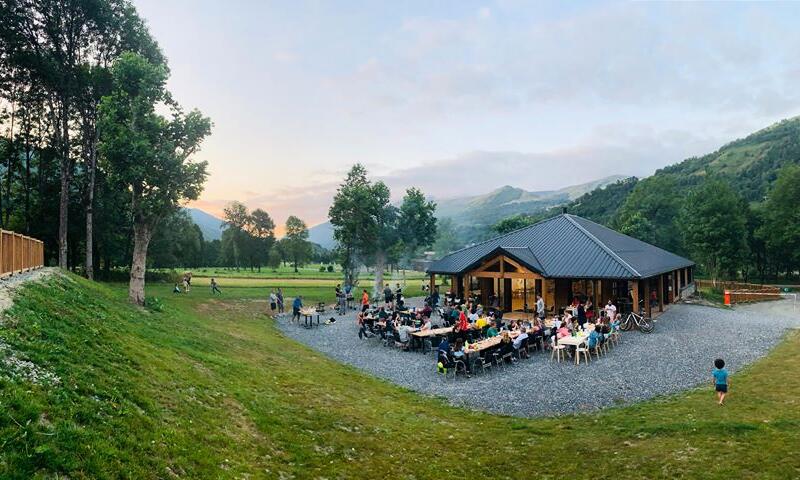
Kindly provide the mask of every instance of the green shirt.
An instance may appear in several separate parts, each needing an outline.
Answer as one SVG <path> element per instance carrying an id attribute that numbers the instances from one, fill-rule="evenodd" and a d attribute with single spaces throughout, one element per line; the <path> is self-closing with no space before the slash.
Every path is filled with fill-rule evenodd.
<path id="1" fill-rule="evenodd" d="M 487 337 L 494 337 L 498 335 L 498 333 L 497 329 L 493 326 L 492 326 L 488 328 L 486 333 Z"/>

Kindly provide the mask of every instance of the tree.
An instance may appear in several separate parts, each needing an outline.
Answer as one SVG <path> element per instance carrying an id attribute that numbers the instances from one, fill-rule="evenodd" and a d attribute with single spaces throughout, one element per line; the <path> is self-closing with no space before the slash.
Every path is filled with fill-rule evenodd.
<path id="1" fill-rule="evenodd" d="M 747 254 L 746 233 L 746 204 L 726 182 L 715 180 L 708 180 L 688 194 L 681 212 L 679 224 L 683 233 L 685 244 L 690 254 L 710 275 L 714 284 L 723 275 L 735 274 L 741 267 Z"/>
<path id="2" fill-rule="evenodd" d="M 226 229 L 222 236 L 223 248 L 225 255 L 226 265 L 235 267 L 239 271 L 242 259 L 249 257 L 252 244 L 250 240 L 248 231 L 251 225 L 252 219 L 245 205 L 237 201 L 233 201 L 224 208 L 224 225 Z"/>
<path id="3" fill-rule="evenodd" d="M 399 209 L 398 231 L 403 253 L 410 259 L 422 248 L 430 247 L 436 239 L 437 227 L 437 221 L 435 217 L 436 203 L 427 201 L 422 191 L 417 188 L 408 188 Z"/>
<path id="4" fill-rule="evenodd" d="M 251 226 L 250 233 L 254 241 L 254 247 L 252 253 L 252 260 L 256 265 L 260 271 L 261 265 L 267 264 L 270 252 L 275 243 L 275 237 L 274 233 L 275 225 L 270 215 L 265 211 L 261 209 L 256 209 L 251 214 Z"/>
<path id="5" fill-rule="evenodd" d="M 665 175 L 657 175 L 638 182 L 618 211 L 612 223 L 615 228 L 622 232 L 670 251 L 678 253 L 684 252 L 679 229 L 675 223 L 682 205 L 683 199 L 681 185 L 673 176 Z"/>
<path id="6" fill-rule="evenodd" d="M 800 268 L 800 166 L 794 165 L 789 165 L 784 167 L 779 171 L 777 180 L 768 195 L 763 210 L 763 224 L 758 233 L 759 238 L 763 239 L 769 256 L 773 259 L 776 274 L 782 269 L 789 277 Z"/>
<path id="7" fill-rule="evenodd" d="M 533 218 L 527 215 L 521 214 L 517 214 L 500 220 L 491 227 L 493 231 L 499 234 L 505 234 L 528 226 L 535 222 Z"/>
<path id="8" fill-rule="evenodd" d="M 333 202 L 329 210 L 329 219 L 334 228 L 334 237 L 337 242 L 337 256 L 342 266 L 345 284 L 356 286 L 358 282 L 358 273 L 364 254 L 371 251 L 377 239 L 379 232 L 377 221 L 384 206 L 381 198 L 376 198 L 373 191 L 373 187 L 367 176 L 367 170 L 362 164 L 356 164 L 351 169 L 338 189 Z"/>
<path id="9" fill-rule="evenodd" d="M 464 245 L 459 239 L 454 223 L 451 218 L 443 218 L 438 220 L 437 233 L 433 248 L 437 255 L 442 256 L 445 254 L 452 252 Z"/>
<path id="10" fill-rule="evenodd" d="M 199 196 L 206 178 L 206 162 L 191 162 L 191 157 L 199 148 L 201 142 L 210 132 L 212 122 L 197 111 L 184 114 L 177 105 L 170 102 L 164 86 L 167 76 L 166 68 L 152 63 L 140 55 L 126 52 L 112 65 L 113 85 L 112 93 L 103 99 L 100 106 L 100 128 L 104 135 L 101 144 L 102 159 L 114 182 L 129 193 L 133 224 L 134 240 L 130 277 L 129 300 L 143 306 L 147 249 L 153 233 L 163 219 L 178 209 L 183 201 L 195 199 Z M 156 113 L 156 105 L 166 105 L 171 111 L 171 118 L 167 119 Z"/>
<path id="11" fill-rule="evenodd" d="M 311 257 L 312 251 L 311 244 L 308 240 L 309 233 L 306 225 L 304 221 L 295 216 L 288 216 L 285 226 L 286 230 L 286 235 L 282 241 L 283 247 L 286 252 L 288 257 L 292 260 L 295 272 L 298 272 L 298 266 Z"/>
<path id="12" fill-rule="evenodd" d="M 70 198 L 77 154 L 81 149 L 88 166 L 93 169 L 97 138 L 94 128 L 97 105 L 101 93 L 96 75 L 83 75 L 96 67 L 106 64 L 124 50 L 139 50 L 157 63 L 163 61 L 160 51 L 131 6 L 124 0 L 86 1 L 64 0 L 36 1 L 8 0 L 0 4 L 0 42 L 12 68 L 24 71 L 32 84 L 39 86 L 46 94 L 48 106 L 46 110 L 50 147 L 58 162 L 59 195 L 58 208 L 58 265 L 63 268 L 68 268 L 68 242 Z M 89 247 L 91 246 L 91 215 L 87 220 Z M 77 119 L 80 126 L 76 135 L 73 127 Z M 91 248 L 86 258 L 91 266 Z M 94 180 L 91 172 L 86 178 Z"/>

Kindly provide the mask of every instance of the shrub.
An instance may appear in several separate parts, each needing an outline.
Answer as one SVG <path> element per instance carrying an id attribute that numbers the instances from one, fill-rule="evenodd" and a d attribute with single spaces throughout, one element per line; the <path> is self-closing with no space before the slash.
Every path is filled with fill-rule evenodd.
<path id="1" fill-rule="evenodd" d="M 163 302 L 157 297 L 146 297 L 145 302 L 145 307 L 152 311 L 157 312 L 163 312 L 164 308 Z"/>
<path id="2" fill-rule="evenodd" d="M 327 270 L 329 273 L 333 273 L 334 271 L 334 266 L 332 265 L 328 265 Z"/>

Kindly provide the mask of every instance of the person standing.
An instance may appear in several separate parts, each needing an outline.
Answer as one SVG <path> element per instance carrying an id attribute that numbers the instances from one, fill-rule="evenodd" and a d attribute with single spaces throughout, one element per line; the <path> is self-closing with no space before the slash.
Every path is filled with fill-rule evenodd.
<path id="1" fill-rule="evenodd" d="M 293 311 L 292 322 L 296 319 L 299 325 L 300 320 L 301 310 L 303 306 L 302 298 L 299 294 L 293 301 L 292 307 Z"/>
<path id="2" fill-rule="evenodd" d="M 362 297 L 361 300 L 362 312 L 366 312 L 368 309 L 370 304 L 370 300 L 369 295 L 366 289 L 363 289 Z"/>
<path id="3" fill-rule="evenodd" d="M 440 298 L 439 290 L 438 286 L 434 286 L 434 289 L 431 295 L 431 305 L 434 309 L 438 306 Z"/>
<path id="4" fill-rule="evenodd" d="M 221 294 L 221 290 L 219 289 L 217 281 L 212 277 L 210 281 L 211 292 L 213 296 L 215 293 Z"/>
<path id="5" fill-rule="evenodd" d="M 269 298 L 270 302 L 270 306 L 271 312 L 275 312 L 277 308 L 277 296 L 274 289 L 270 292 Z"/>
<path id="6" fill-rule="evenodd" d="M 604 308 L 606 315 L 606 317 L 610 320 L 608 321 L 613 321 L 616 317 L 617 307 L 613 304 L 611 299 L 609 299 L 605 307 Z"/>
<path id="7" fill-rule="evenodd" d="M 277 296 L 277 299 L 278 313 L 281 314 L 285 313 L 285 305 L 284 296 L 282 290 L 282 288 L 278 288 L 276 296 Z"/>
<path id="8" fill-rule="evenodd" d="M 717 396 L 719 405 L 723 405 L 728 389 L 729 382 L 727 369 L 725 369 L 725 363 L 723 359 L 716 359 L 714 362 L 714 369 L 712 373 L 714 379 L 715 389 Z"/>
<path id="9" fill-rule="evenodd" d="M 536 306 L 537 317 L 541 320 L 544 320 L 545 316 L 545 305 L 543 299 L 541 295 L 537 295 Z"/>

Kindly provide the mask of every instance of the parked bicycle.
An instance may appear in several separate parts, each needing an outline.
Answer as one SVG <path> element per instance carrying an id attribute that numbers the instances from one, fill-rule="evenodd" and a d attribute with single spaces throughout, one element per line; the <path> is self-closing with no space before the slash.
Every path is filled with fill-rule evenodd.
<path id="1" fill-rule="evenodd" d="M 654 329 L 654 323 L 652 319 L 645 317 L 641 312 L 642 310 L 640 306 L 640 313 L 630 312 L 625 319 L 621 322 L 620 327 L 621 330 L 628 331 L 638 328 L 643 333 L 650 334 Z"/>

